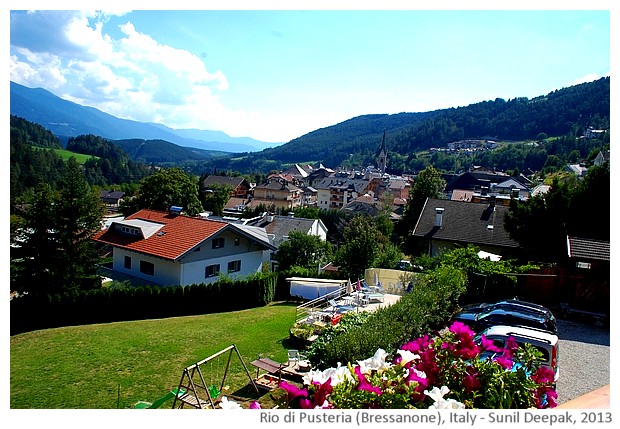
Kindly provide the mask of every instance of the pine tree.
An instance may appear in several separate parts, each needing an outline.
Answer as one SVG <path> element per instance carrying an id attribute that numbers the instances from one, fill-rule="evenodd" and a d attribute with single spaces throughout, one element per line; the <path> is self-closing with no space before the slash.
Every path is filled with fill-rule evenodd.
<path id="1" fill-rule="evenodd" d="M 93 243 L 90 239 L 93 233 L 100 229 L 103 212 L 102 206 L 97 195 L 85 181 L 81 166 L 71 157 L 64 174 L 60 191 L 56 193 L 49 184 L 43 183 L 27 198 L 21 215 L 23 219 L 18 230 L 12 238 L 12 247 L 11 262 L 12 267 L 11 289 L 35 295 L 54 295 L 94 287 L 99 284 L 96 272 L 98 259 Z"/>

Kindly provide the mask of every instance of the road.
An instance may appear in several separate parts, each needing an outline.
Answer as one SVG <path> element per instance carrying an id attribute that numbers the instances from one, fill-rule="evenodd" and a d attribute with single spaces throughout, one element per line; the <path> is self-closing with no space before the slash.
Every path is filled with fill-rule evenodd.
<path id="1" fill-rule="evenodd" d="M 611 383 L 610 382 L 610 328 L 596 327 L 592 324 L 585 324 L 564 320 L 558 320 L 558 335 L 560 339 L 559 360 L 560 374 L 556 390 L 558 394 L 558 405 Z"/>

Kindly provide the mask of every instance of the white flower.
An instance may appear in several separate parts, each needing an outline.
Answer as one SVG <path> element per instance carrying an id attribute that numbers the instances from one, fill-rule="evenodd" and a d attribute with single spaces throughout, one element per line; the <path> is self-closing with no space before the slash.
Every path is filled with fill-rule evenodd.
<path id="1" fill-rule="evenodd" d="M 220 408 L 225 409 L 241 409 L 242 407 L 237 402 L 230 400 L 225 396 L 223 396 L 220 404 Z"/>
<path id="2" fill-rule="evenodd" d="M 414 353 L 407 350 L 400 350 L 400 348 L 397 352 L 401 357 L 402 358 L 401 363 L 401 365 L 405 365 L 410 362 L 419 359 L 420 357 L 419 355 Z"/>
<path id="3" fill-rule="evenodd" d="M 392 366 L 391 364 L 385 361 L 388 355 L 386 351 L 382 349 L 378 349 L 374 356 L 362 361 L 358 361 L 360 368 L 360 372 L 363 374 L 367 374 L 374 370 L 380 373 Z"/>
<path id="4" fill-rule="evenodd" d="M 317 383 L 323 384 L 326 379 L 324 379 L 323 371 L 315 370 L 314 369 L 309 371 L 303 376 L 302 380 L 305 386 L 306 385 L 310 385 L 314 382 L 319 382 Z"/>
<path id="5" fill-rule="evenodd" d="M 425 390 L 424 394 L 428 396 L 435 401 L 433 405 L 429 406 L 429 409 L 464 409 L 465 405 L 453 399 L 444 399 L 444 396 L 450 392 L 449 388 L 447 386 L 443 386 L 439 388 L 435 386 L 431 391 Z"/>
<path id="6" fill-rule="evenodd" d="M 323 371 L 313 370 L 309 371 L 303 378 L 303 383 L 306 385 L 310 385 L 314 383 L 324 384 L 327 380 L 331 378 L 330 385 L 335 386 L 347 379 L 351 381 L 355 381 L 348 367 L 342 366 L 339 362 L 336 368 L 329 368 Z"/>
<path id="7" fill-rule="evenodd" d="M 405 368 L 405 378 L 407 378 L 411 372 L 412 370 L 419 378 L 426 379 L 427 377 L 427 376 L 425 372 L 418 370 L 414 368 L 408 368 L 410 369 Z"/>

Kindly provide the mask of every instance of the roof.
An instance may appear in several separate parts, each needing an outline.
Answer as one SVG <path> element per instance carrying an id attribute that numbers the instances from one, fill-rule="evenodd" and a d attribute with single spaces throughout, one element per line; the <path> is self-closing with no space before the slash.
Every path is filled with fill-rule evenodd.
<path id="1" fill-rule="evenodd" d="M 125 194 L 124 192 L 120 191 L 119 191 L 100 190 L 100 197 L 101 199 L 110 200 L 117 200 L 122 199 Z"/>
<path id="2" fill-rule="evenodd" d="M 424 207 L 413 232 L 414 236 L 430 239 L 454 242 L 464 244 L 487 245 L 510 248 L 519 248 L 518 242 L 510 238 L 504 227 L 504 216 L 509 209 L 505 206 L 497 204 L 493 206 L 485 203 L 478 203 L 427 198 Z M 436 227 L 435 223 L 437 208 L 443 208 L 441 227 Z"/>
<path id="3" fill-rule="evenodd" d="M 209 175 L 204 179 L 203 183 L 205 187 L 216 184 L 226 185 L 230 185 L 235 189 L 239 186 L 243 184 L 244 181 L 247 182 L 244 177 L 217 176 L 219 175 Z M 246 185 L 249 187 L 249 184 Z"/>
<path id="4" fill-rule="evenodd" d="M 541 185 L 537 185 L 533 190 L 532 189 L 531 196 L 534 197 L 540 194 L 546 194 L 551 188 L 551 186 L 550 185 L 540 184 Z"/>
<path id="5" fill-rule="evenodd" d="M 256 186 L 254 190 L 259 189 L 282 190 L 285 190 L 291 193 L 300 191 L 301 189 L 291 183 L 285 182 L 284 183 L 279 180 L 270 180 L 269 182 Z"/>
<path id="6" fill-rule="evenodd" d="M 307 177 L 309 173 L 310 170 L 306 170 L 298 164 L 295 164 L 286 170 L 281 173 L 286 175 L 286 174 L 294 176 L 299 176 L 303 178 Z"/>
<path id="7" fill-rule="evenodd" d="M 469 202 L 471 201 L 474 194 L 474 191 L 470 190 L 456 189 L 452 191 L 451 200 L 458 201 L 465 201 Z"/>
<path id="8" fill-rule="evenodd" d="M 316 189 L 330 190 L 345 191 L 345 190 L 354 191 L 360 194 L 365 193 L 370 183 L 368 180 L 358 179 L 353 179 L 333 177 L 327 177 L 320 182 L 313 185 Z"/>
<path id="9" fill-rule="evenodd" d="M 126 235 L 118 232 L 113 228 L 114 222 L 110 227 L 96 234 L 92 239 L 98 242 L 170 260 L 176 260 L 206 240 L 217 235 L 226 229 L 233 229 L 239 234 L 257 241 L 269 248 L 272 248 L 265 236 L 262 241 L 259 233 L 243 230 L 237 226 L 225 222 L 182 215 L 173 215 L 166 212 L 144 209 L 117 223 L 122 224 L 132 224 L 152 234 L 142 234 L 146 237 Z"/>
<path id="10" fill-rule="evenodd" d="M 378 204 L 373 197 L 368 194 L 363 195 L 358 197 L 354 200 L 345 205 L 342 210 L 354 213 L 364 213 L 373 216 L 375 216 L 381 212 L 381 209 Z"/>
<path id="11" fill-rule="evenodd" d="M 448 182 L 445 187 L 446 191 L 451 191 L 455 189 L 473 189 L 480 186 L 489 186 L 493 184 L 501 183 L 511 177 L 507 175 L 489 172 L 475 171 L 465 172 Z"/>
<path id="12" fill-rule="evenodd" d="M 592 259 L 597 260 L 610 261 L 610 242 L 606 241 L 583 238 L 570 237 L 567 237 L 568 256 L 574 258 Z"/>
<path id="13" fill-rule="evenodd" d="M 529 190 L 528 186 L 525 185 L 513 177 L 511 177 L 507 179 L 494 185 L 494 188 L 516 188 L 522 190 Z"/>
<path id="14" fill-rule="evenodd" d="M 272 221 L 267 220 L 266 217 L 258 221 L 254 226 L 260 227 L 264 228 L 267 234 L 274 234 L 277 243 L 293 231 L 298 231 L 308 233 L 311 229 L 317 219 L 298 218 L 287 216 L 274 216 Z"/>

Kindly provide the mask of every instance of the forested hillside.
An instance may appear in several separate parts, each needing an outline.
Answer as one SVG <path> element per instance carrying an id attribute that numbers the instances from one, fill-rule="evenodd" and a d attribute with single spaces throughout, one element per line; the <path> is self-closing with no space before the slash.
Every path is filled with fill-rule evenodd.
<path id="1" fill-rule="evenodd" d="M 18 117 L 11 115 L 10 156 L 10 178 L 11 200 L 16 203 L 25 192 L 41 183 L 48 183 L 54 190 L 65 171 L 66 161 L 54 151 L 62 147 L 59 140 L 50 131 L 39 125 Z M 89 135 L 69 139 L 67 149 L 74 152 L 93 156 L 82 165 L 85 178 L 90 185 L 105 186 L 136 182 L 150 174 L 151 170 L 146 164 L 133 161 L 123 150 L 112 143 L 98 136 Z"/>
<path id="2" fill-rule="evenodd" d="M 568 135 L 581 136 L 586 128 L 608 129 L 610 110 L 610 77 L 554 91 L 546 95 L 534 98 L 497 99 L 492 101 L 485 101 L 467 106 L 424 113 L 404 113 L 392 115 L 363 115 L 335 125 L 311 132 L 284 145 L 260 152 L 216 160 L 220 168 L 240 171 L 277 169 L 286 164 L 294 163 L 319 162 L 334 167 L 348 163 L 363 166 L 375 163 L 375 156 L 385 130 L 388 151 L 392 154 L 392 167 L 401 170 L 417 170 L 424 166 L 419 164 L 415 153 L 435 147 L 445 147 L 447 143 L 464 139 L 486 138 L 505 141 L 535 140 L 543 137 L 556 137 Z M 207 170 L 216 165 L 213 161 L 202 164 Z"/>

